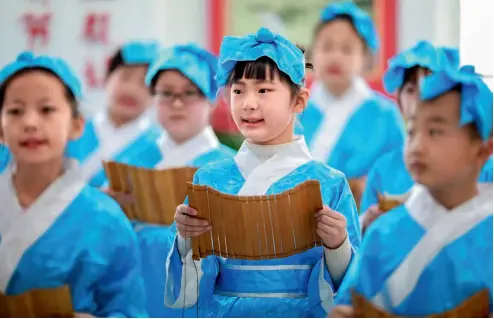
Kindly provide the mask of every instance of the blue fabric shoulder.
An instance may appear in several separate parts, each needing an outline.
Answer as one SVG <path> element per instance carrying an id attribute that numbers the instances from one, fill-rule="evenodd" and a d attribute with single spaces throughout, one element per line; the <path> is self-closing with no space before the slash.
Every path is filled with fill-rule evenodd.
<path id="1" fill-rule="evenodd" d="M 233 158 L 236 154 L 234 150 L 224 145 L 220 145 L 219 147 L 199 156 L 193 161 L 192 165 L 196 167 L 201 167 L 211 162 L 221 161 L 222 160 L 226 159 Z"/>
<path id="2" fill-rule="evenodd" d="M 12 157 L 11 153 L 7 146 L 4 144 L 0 143 L 0 173 L 1 173 L 5 170 L 9 163 Z"/>
<path id="3" fill-rule="evenodd" d="M 84 130 L 82 134 L 78 139 L 69 141 L 66 147 L 65 152 L 65 156 L 75 159 L 80 162 L 82 162 L 98 147 L 99 143 L 94 127 L 93 120 L 90 120 L 85 123 Z"/>

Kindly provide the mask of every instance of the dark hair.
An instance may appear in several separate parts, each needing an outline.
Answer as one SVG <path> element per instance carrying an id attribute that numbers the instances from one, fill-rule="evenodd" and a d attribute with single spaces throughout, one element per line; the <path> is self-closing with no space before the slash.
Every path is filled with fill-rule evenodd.
<path id="1" fill-rule="evenodd" d="M 365 50 L 369 50 L 365 40 L 356 29 L 354 22 L 351 16 L 346 14 L 340 14 L 342 15 L 338 15 L 333 19 L 326 21 L 320 20 L 315 26 L 313 32 L 312 39 L 312 43 L 314 43 L 318 35 L 323 28 L 327 25 L 335 21 L 342 21 L 346 22 L 350 24 L 352 28 L 361 40 L 364 45 Z"/>
<path id="2" fill-rule="evenodd" d="M 108 65 L 106 75 L 106 79 L 108 79 L 115 70 L 124 65 L 128 65 L 124 60 L 122 52 L 122 49 L 120 48 L 110 57 L 108 61 Z M 140 65 L 145 66 L 149 66 L 149 64 L 145 63 L 141 64 L 132 64 L 129 66 L 136 66 Z"/>
<path id="3" fill-rule="evenodd" d="M 42 72 L 49 75 L 53 76 L 63 84 L 65 89 L 64 95 L 68 102 L 69 102 L 73 117 L 77 117 L 80 115 L 79 106 L 78 102 L 74 95 L 67 85 L 60 79 L 60 77 L 50 70 L 46 68 L 36 67 L 34 68 L 26 68 L 19 71 L 10 76 L 6 81 L 1 84 L 0 89 L 0 111 L 2 110 L 4 102 L 5 96 L 6 91 L 10 83 L 15 79 L 23 75 L 34 72 Z"/>

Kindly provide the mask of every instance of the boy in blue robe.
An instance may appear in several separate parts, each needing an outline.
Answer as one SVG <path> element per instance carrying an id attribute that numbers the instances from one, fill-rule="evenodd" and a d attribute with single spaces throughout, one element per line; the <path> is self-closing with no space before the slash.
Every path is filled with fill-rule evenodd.
<path id="1" fill-rule="evenodd" d="M 302 51 L 284 37 L 275 34 L 262 27 L 257 33 L 242 37 L 224 37 L 221 47 L 217 77 L 218 86 L 225 88 L 235 122 L 246 139 L 235 158 L 211 163 L 199 169 L 194 176 L 194 184 L 210 186 L 224 193 L 242 196 L 275 194 L 288 190 L 308 180 L 320 181 L 324 208 L 315 214 L 317 221 L 317 233 L 323 240 L 325 247 L 317 247 L 289 257 L 266 260 L 241 260 L 210 256 L 199 261 L 192 260 L 190 237 L 197 236 L 210 230 L 206 222 L 193 216 L 198 212 L 186 205 L 181 205 L 177 208 L 175 220 L 178 233 L 166 263 L 167 277 L 165 295 L 165 305 L 175 308 L 193 307 L 199 316 L 212 317 L 290 317 L 325 316 L 355 250 L 359 248 L 360 236 L 356 207 L 347 182 L 342 173 L 314 160 L 311 156 L 303 137 L 294 135 L 294 124 L 296 115 L 303 111 L 308 102 L 309 92 L 304 86 L 305 63 Z"/>
<path id="2" fill-rule="evenodd" d="M 31 52 L 24 52 L 0 71 L 0 101 L 1 137 L 10 150 L 12 159 L 0 175 L 0 278 L 0 291 L 7 295 L 18 295 L 33 289 L 46 289 L 69 285 L 74 309 L 80 315 L 102 317 L 146 317 L 144 293 L 139 256 L 139 248 L 130 224 L 117 203 L 100 191 L 86 185 L 86 181 L 80 173 L 77 163 L 64 157 L 64 151 L 69 139 L 75 139 L 81 135 L 85 123 L 78 111 L 78 102 L 81 97 L 81 84 L 73 71 L 62 59 L 46 56 L 35 57 Z"/>
<path id="3" fill-rule="evenodd" d="M 123 45 L 110 60 L 107 74 L 106 85 L 109 106 L 100 111 L 86 124 L 83 135 L 78 139 L 69 143 L 67 150 L 67 156 L 77 159 L 81 164 L 82 171 L 92 186 L 97 187 L 106 186 L 107 180 L 101 162 L 109 160 L 132 164 L 129 160 L 135 159 L 141 154 L 146 152 L 160 134 L 159 128 L 155 126 L 147 111 L 152 101 L 144 80 L 149 64 L 156 58 L 159 48 L 158 44 L 151 42 L 130 42 Z"/>
<path id="4" fill-rule="evenodd" d="M 343 284 L 336 299 L 338 305 L 333 312 L 334 316 L 353 316 L 353 308 L 344 305 L 351 305 L 350 293 L 354 291 L 363 296 L 377 307 L 397 316 L 420 317 L 435 315 L 454 309 L 481 290 L 488 290 L 490 297 L 490 309 L 492 314 L 493 254 L 492 184 L 477 184 L 479 173 L 492 152 L 492 135 L 493 93 L 469 65 L 458 70 L 448 68 L 425 77 L 420 86 L 420 101 L 408 117 L 408 141 L 405 153 L 407 166 L 413 178 L 417 183 L 405 204 L 387 213 L 370 226 L 364 238 L 362 248 Z"/>
<path id="5" fill-rule="evenodd" d="M 402 114 L 406 117 L 409 111 L 418 100 L 418 84 L 421 77 L 431 72 L 436 72 L 447 67 L 458 67 L 459 61 L 458 50 L 447 48 L 436 48 L 428 42 L 420 41 L 417 45 L 398 54 L 389 61 L 389 65 L 384 77 L 385 87 L 389 94 L 397 93 L 398 101 Z M 414 182 L 406 167 L 404 160 L 404 147 L 389 152 L 378 159 L 370 171 L 368 177 L 360 208 L 361 214 L 361 224 L 363 233 L 373 221 L 383 214 L 378 205 L 379 200 L 378 196 L 382 196 L 387 199 L 405 199 Z M 492 183 L 492 157 L 486 163 L 479 177 L 479 183 Z"/>
<path id="6" fill-rule="evenodd" d="M 314 69 L 319 80 L 313 84 L 309 106 L 298 116 L 307 143 L 314 158 L 343 172 L 348 179 L 358 206 L 363 191 L 367 174 L 378 157 L 393 149 L 402 147 L 404 143 L 404 123 L 396 106 L 390 99 L 371 89 L 362 77 L 367 64 L 377 52 L 379 44 L 377 32 L 371 17 L 364 11 L 350 1 L 331 2 L 321 13 L 321 18 L 315 29 L 313 37 L 313 55 Z"/>

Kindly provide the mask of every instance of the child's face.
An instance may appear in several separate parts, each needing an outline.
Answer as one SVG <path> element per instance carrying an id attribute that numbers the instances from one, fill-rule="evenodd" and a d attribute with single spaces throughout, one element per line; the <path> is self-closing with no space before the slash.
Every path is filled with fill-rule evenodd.
<path id="1" fill-rule="evenodd" d="M 184 142 L 201 132 L 209 123 L 212 106 L 197 87 L 186 77 L 179 72 L 174 70 L 169 70 L 161 73 L 155 85 L 158 119 L 161 125 L 174 140 L 178 142 Z"/>
<path id="2" fill-rule="evenodd" d="M 65 94 L 66 90 L 62 82 L 54 76 L 40 71 L 34 71 L 19 76 L 13 79 L 5 90 L 4 101 L 1 113 L 1 127 L 4 140 L 18 163 L 39 164 L 48 162 L 62 157 L 68 140 L 77 138 L 81 135 L 83 128 L 83 119 L 79 117 L 74 117 L 70 104 Z"/>
<path id="3" fill-rule="evenodd" d="M 419 98 L 418 84 L 423 77 L 430 74 L 430 70 L 422 68 L 416 68 L 402 87 L 399 92 L 398 99 L 398 103 L 404 118 L 409 118 Z"/>
<path id="4" fill-rule="evenodd" d="M 404 84 L 399 93 L 398 100 L 399 105 L 402 113 L 405 118 L 409 118 L 411 114 L 410 113 L 413 109 L 418 100 L 418 86 L 416 81 L 409 81 Z"/>
<path id="5" fill-rule="evenodd" d="M 460 185 L 466 181 L 476 179 L 479 171 L 489 155 L 480 138 L 474 138 L 472 126 L 459 127 L 460 111 L 460 92 L 449 92 L 431 101 L 419 101 L 416 107 L 411 113 L 408 124 L 408 136 L 405 159 L 408 168 L 414 180 L 430 189 L 440 189 L 452 185 Z"/>
<path id="6" fill-rule="evenodd" d="M 231 85 L 230 92 L 230 102 L 233 118 L 240 131 L 245 138 L 251 142 L 257 144 L 281 144 L 290 142 L 293 138 L 293 127 L 294 113 L 298 113 L 302 112 L 306 105 L 309 94 L 307 89 L 303 88 L 296 97 L 292 98 L 289 84 L 280 81 L 279 76 L 275 73 L 274 79 L 260 80 L 243 78 Z"/>
<path id="7" fill-rule="evenodd" d="M 134 119 L 143 113 L 151 104 L 151 96 L 148 89 L 145 84 L 145 77 L 147 69 L 147 66 L 142 65 L 136 66 L 130 66 L 124 65 L 119 67 L 109 76 L 107 84 L 107 89 L 109 97 L 109 101 L 111 110 L 115 114 L 126 119 Z"/>
<path id="8" fill-rule="evenodd" d="M 366 53 L 365 44 L 353 27 L 350 22 L 341 19 L 337 19 L 328 23 L 320 29 L 315 39 L 314 45 L 313 58 L 314 66 L 318 77 L 325 85 L 329 89 L 349 85 L 354 77 L 361 75 L 363 71 L 366 58 Z"/>

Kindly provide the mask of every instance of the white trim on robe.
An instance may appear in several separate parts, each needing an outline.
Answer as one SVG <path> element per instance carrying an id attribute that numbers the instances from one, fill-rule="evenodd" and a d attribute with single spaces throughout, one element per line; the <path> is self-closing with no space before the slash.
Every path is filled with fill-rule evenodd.
<path id="1" fill-rule="evenodd" d="M 263 163 L 249 147 L 260 147 L 255 145 L 251 145 L 245 140 L 234 159 L 239 169 L 245 180 L 243 185 L 237 195 L 241 196 L 254 195 L 264 195 L 272 184 L 290 173 L 299 167 L 311 161 L 312 157 L 310 153 L 303 137 L 298 136 L 292 142 L 282 145 L 278 145 L 279 149 L 276 153 Z"/>
<path id="2" fill-rule="evenodd" d="M 372 299 L 375 304 L 385 309 L 396 308 L 413 292 L 424 270 L 443 248 L 467 233 L 480 223 L 493 214 L 492 191 L 492 185 L 479 185 L 479 193 L 476 197 L 449 211 L 435 201 L 426 189 L 418 185 L 413 188 L 411 197 L 405 205 L 413 219 L 425 227 L 426 232 L 398 267 L 387 280 L 382 291 Z M 429 216 L 438 214 L 438 218 Z M 390 297 L 388 302 L 385 296 Z"/>
<path id="3" fill-rule="evenodd" d="M 342 97 L 338 98 L 331 95 L 324 87 L 322 83 L 318 82 L 314 83 L 311 94 L 311 98 L 319 109 L 324 113 L 324 117 L 315 134 L 310 146 L 311 152 L 314 159 L 326 163 L 328 160 L 348 121 L 353 114 L 362 103 L 371 96 L 372 92 L 365 80 L 361 78 L 356 78 L 351 87 Z"/>
<path id="4" fill-rule="evenodd" d="M 99 141 L 99 145 L 82 164 L 81 167 L 84 178 L 89 179 L 93 177 L 102 167 L 102 162 L 113 158 L 123 150 L 127 146 L 152 125 L 148 115 L 144 114 L 135 120 L 120 127 L 116 127 L 111 121 L 108 116 L 107 111 L 98 113 L 93 119 L 95 133 Z"/>
<path id="5" fill-rule="evenodd" d="M 161 169 L 176 167 L 183 167 L 185 166 L 199 156 L 219 147 L 220 143 L 211 126 L 207 126 L 199 134 L 187 141 L 181 144 L 176 144 L 165 132 L 158 141 L 158 145 L 162 154 L 163 158 L 156 166 L 156 168 Z"/>
<path id="6" fill-rule="evenodd" d="M 15 167 L 12 165 L 0 175 L 0 201 L 2 205 L 0 208 L 0 230 L 1 234 L 0 249 L 0 292 L 5 292 L 8 286 L 10 280 L 17 267 L 20 260 L 24 254 L 54 223 L 86 185 L 85 181 L 80 176 L 77 167 L 77 163 L 70 161 L 67 169 L 64 174 L 52 183 L 36 200 L 30 207 L 25 210 L 19 204 L 17 195 L 12 182 L 12 177 Z"/>

